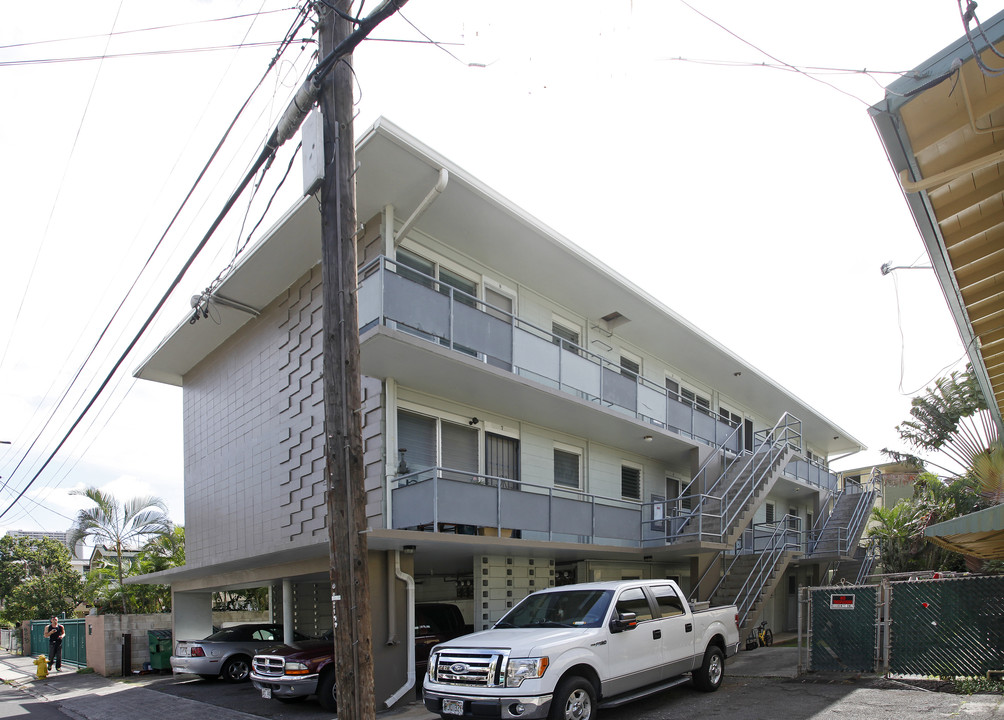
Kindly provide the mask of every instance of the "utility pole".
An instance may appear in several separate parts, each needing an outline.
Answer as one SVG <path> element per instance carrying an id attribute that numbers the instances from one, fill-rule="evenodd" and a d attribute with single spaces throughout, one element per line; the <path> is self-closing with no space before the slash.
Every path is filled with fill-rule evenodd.
<path id="1" fill-rule="evenodd" d="M 355 171 L 351 53 L 338 60 L 322 82 L 319 101 L 323 117 L 325 173 L 321 191 L 323 314 L 323 380 L 325 412 L 327 504 L 330 568 L 334 623 L 334 651 L 338 717 L 342 720 L 373 720 L 375 710 L 370 603 L 360 411 L 359 340 L 357 309 Z M 354 29 L 349 17 L 351 0 L 316 3 L 320 17 L 319 27 L 320 57 L 325 59 Z"/>

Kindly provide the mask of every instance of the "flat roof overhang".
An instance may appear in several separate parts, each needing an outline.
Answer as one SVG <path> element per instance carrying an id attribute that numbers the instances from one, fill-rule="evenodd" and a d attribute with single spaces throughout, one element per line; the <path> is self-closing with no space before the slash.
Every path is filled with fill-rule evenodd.
<path id="1" fill-rule="evenodd" d="M 415 554 L 415 577 L 423 575 L 464 574 L 473 571 L 473 559 L 481 554 L 553 559 L 557 562 L 574 562 L 584 560 L 635 562 L 688 562 L 694 555 L 722 550 L 724 545 L 711 543 L 693 543 L 647 547 L 622 547 L 609 545 L 543 541 L 401 530 L 373 530 L 367 533 L 368 550 L 373 551 L 401 551 Z M 185 566 L 126 579 L 126 584 L 168 584 L 178 591 L 224 590 L 263 586 L 284 578 L 306 581 L 328 582 L 328 544 L 319 543 L 293 550 L 246 558 L 236 561 L 196 567 Z"/>
<path id="2" fill-rule="evenodd" d="M 925 529 L 925 536 L 933 542 L 952 551 L 989 560 L 1004 560 L 1004 504 L 993 507 L 965 515 L 930 526 Z"/>
<path id="3" fill-rule="evenodd" d="M 970 361 L 999 431 L 1004 431 L 1001 408 L 1004 403 L 1004 172 L 1004 77 L 983 74 L 967 39 L 962 38 L 889 86 L 885 99 L 869 110 L 894 171 L 899 176 L 904 193 Z M 981 24 L 985 35 L 996 45 L 1004 38 L 1004 12 Z M 995 68 L 1004 68 L 1004 62 L 988 47 L 978 53 L 983 62 Z"/>
<path id="4" fill-rule="evenodd" d="M 391 204 L 400 218 L 410 214 L 436 183 L 443 167 L 451 174 L 446 189 L 418 220 L 416 230 L 447 243 L 463 240 L 466 253 L 504 276 L 516 279 L 527 288 L 546 288 L 550 298 L 594 320 L 618 311 L 630 321 L 619 325 L 616 334 L 659 357 L 670 358 L 680 370 L 742 404 L 775 419 L 787 411 L 802 420 L 804 440 L 828 455 L 852 453 L 865 449 L 864 445 L 811 407 L 623 277 L 493 190 L 383 118 L 361 136 L 357 144 L 357 215 L 366 222 Z M 261 310 L 320 261 L 320 220 L 314 198 L 306 198 L 293 207 L 250 249 L 216 292 L 221 296 Z M 220 323 L 189 323 L 187 316 L 134 373 L 136 377 L 181 386 L 184 375 L 254 318 L 251 314 L 214 304 L 219 309 Z"/>

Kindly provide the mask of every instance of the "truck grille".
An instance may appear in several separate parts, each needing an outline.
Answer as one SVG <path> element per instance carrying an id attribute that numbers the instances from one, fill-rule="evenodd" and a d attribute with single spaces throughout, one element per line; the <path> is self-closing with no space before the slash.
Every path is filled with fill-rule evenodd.
<path id="1" fill-rule="evenodd" d="M 281 678 L 284 674 L 284 668 L 285 662 L 283 657 L 279 656 L 257 655 L 253 659 L 253 670 L 258 676 Z"/>
<path id="2" fill-rule="evenodd" d="M 504 674 L 507 651 L 482 651 L 448 650 L 436 654 L 434 661 L 434 680 L 442 684 L 475 687 L 496 687 L 504 684 Z"/>

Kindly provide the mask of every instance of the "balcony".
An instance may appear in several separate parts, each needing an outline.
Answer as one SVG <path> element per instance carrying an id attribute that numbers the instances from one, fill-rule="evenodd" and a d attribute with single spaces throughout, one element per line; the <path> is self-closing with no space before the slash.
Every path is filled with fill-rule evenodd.
<path id="1" fill-rule="evenodd" d="M 392 493 L 392 528 L 397 529 L 510 537 L 539 541 L 600 544 L 624 547 L 641 547 L 643 538 L 642 503 L 552 486 L 546 486 L 441 468 L 431 468 L 395 478 Z"/>
<path id="2" fill-rule="evenodd" d="M 690 402 L 675 393 L 556 335 L 500 308 L 493 307 L 434 278 L 402 266 L 382 256 L 359 271 L 358 307 L 360 331 L 363 335 L 377 326 L 395 329 L 489 366 L 559 391 L 655 427 L 710 445 L 738 452 L 742 444 L 741 433 L 733 433 L 734 426 L 709 410 Z"/>

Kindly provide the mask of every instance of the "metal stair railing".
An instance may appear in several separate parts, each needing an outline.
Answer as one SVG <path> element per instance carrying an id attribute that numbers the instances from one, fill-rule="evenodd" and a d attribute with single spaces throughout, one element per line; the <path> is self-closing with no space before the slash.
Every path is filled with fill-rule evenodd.
<path id="1" fill-rule="evenodd" d="M 762 440 L 753 452 L 744 451 L 733 458 L 726 464 L 716 481 L 703 493 L 693 495 L 689 493 L 692 486 L 706 475 L 712 459 L 720 456 L 716 453 L 708 458 L 680 496 L 693 498 L 693 506 L 685 518 L 674 531 L 674 535 L 683 535 L 683 529 L 709 512 L 705 507 L 714 501 L 719 503 L 718 512 L 709 514 L 720 517 L 721 523 L 717 539 L 724 540 L 738 515 L 755 493 L 761 481 L 773 468 L 775 461 L 791 446 L 797 451 L 801 450 L 801 421 L 786 411 L 771 430 L 755 432 L 755 437 Z M 730 500 L 729 495 L 741 481 L 746 492 L 740 492 Z M 703 539 L 703 525 L 699 522 L 699 539 Z M 730 472 L 738 468 L 729 479 Z"/>
<path id="2" fill-rule="evenodd" d="M 739 628 L 743 626 L 756 600 L 760 596 L 776 569 L 784 553 L 790 551 L 798 551 L 801 545 L 800 540 L 801 532 L 799 528 L 802 520 L 794 516 L 787 515 L 770 525 L 774 525 L 774 530 L 766 540 L 764 549 L 738 593 L 735 600 L 739 616 Z"/>
<path id="3" fill-rule="evenodd" d="M 875 486 L 873 482 L 858 485 L 859 490 L 857 491 L 861 496 L 858 501 L 854 511 L 846 526 L 848 547 L 842 549 L 846 553 L 850 551 L 849 542 L 856 542 L 860 535 L 863 525 L 867 518 L 874 503 L 875 493 Z"/>
<path id="4" fill-rule="evenodd" d="M 845 555 L 850 552 L 852 539 L 858 537 L 863 521 L 874 499 L 875 492 L 873 482 L 861 484 L 855 483 L 847 484 L 834 500 L 831 511 L 826 517 L 818 533 L 814 527 L 810 534 L 808 554 L 812 555 L 816 554 L 820 542 L 828 528 L 842 499 L 856 495 L 860 495 L 853 511 L 846 524 L 835 529 L 837 540 L 835 549 L 837 553 Z"/>
<path id="5" fill-rule="evenodd" d="M 869 539 L 868 543 L 865 547 L 865 551 L 855 582 L 856 585 L 863 585 L 879 557 L 879 547 L 877 542 L 873 539 Z"/>

